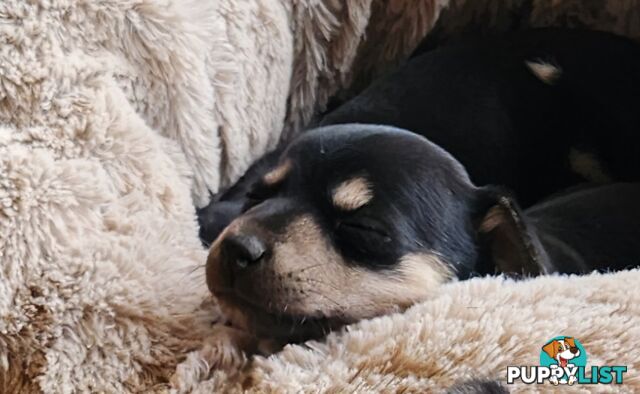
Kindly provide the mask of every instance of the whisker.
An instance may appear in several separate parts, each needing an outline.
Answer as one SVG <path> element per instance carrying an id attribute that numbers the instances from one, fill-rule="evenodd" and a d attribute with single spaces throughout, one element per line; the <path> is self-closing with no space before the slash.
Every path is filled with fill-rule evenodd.
<path id="1" fill-rule="evenodd" d="M 307 270 L 311 269 L 316 268 L 327 265 L 329 263 L 317 263 L 319 264 L 310 265 L 312 266 L 302 267 L 302 268 L 289 271 L 283 273 L 283 275 L 296 274 L 298 274 Z"/>
<path id="2" fill-rule="evenodd" d="M 342 305 L 328 296 L 320 292 L 316 291 L 313 289 L 309 289 L 310 292 L 321 296 L 333 303 L 335 306 L 342 307 Z"/>
<path id="3" fill-rule="evenodd" d="M 204 277 L 205 273 L 206 264 L 198 264 L 198 265 L 177 269 L 173 271 L 166 271 L 169 272 L 174 272 L 179 274 L 182 273 L 181 279 L 191 278 L 195 278 Z"/>
<path id="4" fill-rule="evenodd" d="M 340 288 L 335 284 L 334 284 L 317 279 L 313 278 L 304 278 L 304 280 L 300 280 L 300 282 L 307 283 L 319 284 L 320 285 L 326 286 L 334 290 L 338 290 L 339 292 Z"/>

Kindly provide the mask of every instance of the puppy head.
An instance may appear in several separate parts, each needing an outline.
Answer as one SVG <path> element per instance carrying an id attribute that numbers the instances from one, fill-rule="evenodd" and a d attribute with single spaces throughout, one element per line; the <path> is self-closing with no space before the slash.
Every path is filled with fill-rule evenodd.
<path id="1" fill-rule="evenodd" d="M 420 136 L 390 127 L 363 125 L 345 125 L 328 127 L 307 132 L 288 147 L 274 166 L 251 186 L 242 214 L 227 227 L 212 245 L 207 264 L 207 282 L 234 324 L 253 331 L 259 336 L 278 337 L 290 341 L 319 336 L 338 326 L 361 319 L 400 310 L 429 297 L 441 283 L 455 276 L 462 276 L 473 270 L 483 249 L 477 246 L 480 230 L 485 244 L 519 242 L 520 238 L 506 236 L 514 224 L 513 215 L 517 213 L 517 207 L 504 203 L 500 205 L 493 192 L 474 187 L 463 167 L 446 152 Z M 525 250 L 519 246 L 513 250 Z"/>

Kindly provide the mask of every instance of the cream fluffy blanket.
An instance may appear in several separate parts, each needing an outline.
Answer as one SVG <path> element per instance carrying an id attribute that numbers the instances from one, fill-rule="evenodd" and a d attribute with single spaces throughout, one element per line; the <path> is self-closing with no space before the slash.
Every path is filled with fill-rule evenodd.
<path id="1" fill-rule="evenodd" d="M 584 24 L 639 36 L 640 7 L 633 1 L 583 1 L 338 0 L 3 0 L 0 4 L 0 392 L 102 392 L 252 390 L 361 392 L 442 389 L 465 377 L 504 378 L 506 364 L 535 364 L 543 341 L 563 333 L 581 339 L 593 364 L 627 364 L 630 370 L 622 388 L 639 389 L 640 311 L 636 303 L 640 271 L 575 278 L 550 277 L 517 283 L 492 278 L 445 285 L 438 297 L 401 314 L 363 322 L 320 343 L 289 347 L 270 359 L 254 359 L 241 371 L 229 375 L 212 367 L 234 352 L 217 345 L 215 320 L 220 316 L 204 285 L 203 269 L 206 253 L 198 241 L 194 207 L 206 204 L 210 193 L 235 181 L 254 159 L 275 145 L 282 135 L 293 136 L 332 95 L 367 81 L 405 57 L 437 19 L 444 34 L 452 34 L 474 24 L 501 29 L 555 23 Z"/>

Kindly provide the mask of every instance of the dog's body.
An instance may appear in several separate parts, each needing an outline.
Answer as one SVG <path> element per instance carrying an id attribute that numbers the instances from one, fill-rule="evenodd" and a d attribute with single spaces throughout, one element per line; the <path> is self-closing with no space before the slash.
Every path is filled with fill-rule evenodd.
<path id="1" fill-rule="evenodd" d="M 536 29 L 492 38 L 468 39 L 428 52 L 418 53 L 405 64 L 326 116 L 320 124 L 366 123 L 391 125 L 421 134 L 453 155 L 466 167 L 473 182 L 480 185 L 497 184 L 510 188 L 523 206 L 528 206 L 546 196 L 578 182 L 611 180 L 620 181 L 640 181 L 640 140 L 637 136 L 640 122 L 640 46 L 632 41 L 606 33 L 561 29 Z"/>
<path id="2" fill-rule="evenodd" d="M 533 206 L 525 211 L 525 218 L 531 229 L 536 235 L 555 271 L 565 273 L 586 273 L 594 270 L 613 271 L 640 266 L 640 183 L 621 183 L 578 188 L 554 196 Z"/>
<path id="3" fill-rule="evenodd" d="M 505 273 L 527 276 L 553 272 L 579 273 L 599 269 L 616 269 L 640 264 L 638 185 L 622 184 L 568 192 L 522 212 L 512 195 L 500 187 L 476 186 L 477 182 L 507 185 L 529 202 L 591 177 L 635 180 L 639 171 L 637 145 L 632 135 L 640 126 L 640 56 L 637 47 L 626 40 L 599 33 L 561 33 L 556 43 L 549 35 L 552 29 L 522 35 L 521 41 L 498 39 L 494 47 L 489 43 L 467 44 L 424 54 L 324 119 L 326 124 L 360 121 L 394 124 L 411 128 L 417 134 L 393 127 L 364 124 L 333 125 L 306 132 L 283 150 L 266 158 L 216 204 L 225 203 L 220 219 L 209 226 L 221 228 L 234 218 L 213 243 L 207 264 L 207 282 L 234 324 L 260 336 L 287 341 L 314 338 L 346 323 L 403 309 L 430 296 L 443 281 L 479 274 Z M 605 60 L 593 60 L 590 51 L 601 48 L 603 42 L 610 44 Z M 202 224 L 217 212 L 215 205 L 199 212 Z M 449 152 L 418 134 L 426 135 L 446 147 Z M 558 48 L 548 59 L 543 47 Z M 218 231 L 204 228 L 202 233 L 212 236 Z M 577 34 L 584 42 L 566 41 Z M 623 81 L 619 74 L 628 71 L 629 81 Z M 577 65 L 592 60 L 584 71 Z"/>

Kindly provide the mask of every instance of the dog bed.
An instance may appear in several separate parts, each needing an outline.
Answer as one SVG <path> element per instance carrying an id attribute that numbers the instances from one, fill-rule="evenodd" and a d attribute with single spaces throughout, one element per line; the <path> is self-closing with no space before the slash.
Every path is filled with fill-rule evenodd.
<path id="1" fill-rule="evenodd" d="M 633 1 L 583 1 L 357 0 L 342 1 L 282 0 L 104 0 L 5 0 L 0 3 L 0 392 L 284 391 L 412 391 L 439 390 L 472 376 L 504 380 L 507 365 L 535 365 L 544 341 L 555 335 L 571 335 L 581 340 L 593 365 L 629 365 L 623 388 L 634 392 L 640 385 L 637 373 L 640 313 L 634 300 L 639 271 L 581 277 L 551 277 L 515 282 L 495 277 L 444 285 L 438 296 L 401 314 L 361 322 L 323 341 L 288 347 L 272 357 L 249 360 L 222 342 L 214 321 L 221 317 L 203 282 L 205 253 L 198 239 L 194 207 L 206 205 L 211 193 L 234 182 L 256 158 L 302 128 L 336 93 L 345 97 L 405 58 L 425 34 L 436 26 L 439 36 L 453 36 L 474 25 L 502 30 L 552 24 L 584 25 L 640 37 L 640 5 Z M 215 369 L 230 359 L 242 366 L 233 372 Z M 614 386 L 576 386 L 573 390 L 613 390 Z M 512 388 L 527 390 L 540 388 L 520 385 Z"/>

